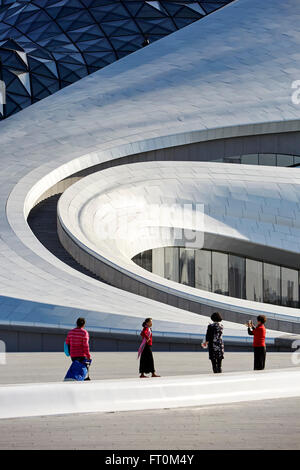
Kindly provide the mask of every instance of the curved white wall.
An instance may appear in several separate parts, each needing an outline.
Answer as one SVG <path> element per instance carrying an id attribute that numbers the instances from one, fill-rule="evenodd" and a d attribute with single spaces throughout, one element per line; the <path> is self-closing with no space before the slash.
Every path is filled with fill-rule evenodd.
<path id="1" fill-rule="evenodd" d="M 232 165 L 217 163 L 189 162 L 151 162 L 124 165 L 99 172 L 84 178 L 67 189 L 61 197 L 58 206 L 58 218 L 63 229 L 82 250 L 119 271 L 145 284 L 172 293 L 182 292 L 183 296 L 194 301 L 213 300 L 230 309 L 240 307 L 256 314 L 262 311 L 270 316 L 299 318 L 299 310 L 227 297 L 198 290 L 166 280 L 139 267 L 131 259 L 135 254 L 151 248 L 174 245 L 202 248 L 204 243 L 204 233 L 230 238 L 233 244 L 242 241 L 250 244 L 252 250 L 258 245 L 263 245 L 264 249 L 271 247 L 291 252 L 296 260 L 300 253 L 299 235 L 300 223 L 298 208 L 300 200 L 300 174 L 297 169 L 285 169 L 273 167 L 261 167 L 258 178 L 256 167 L 245 165 Z M 89 259 L 80 261 L 93 271 Z M 197 231 L 193 241 L 191 230 Z M 62 235 L 61 241 L 69 248 Z M 185 234 L 191 241 L 186 243 Z"/>
<path id="2" fill-rule="evenodd" d="M 63 178 L 91 165 L 136 153 L 193 142 L 236 136 L 291 132 L 300 130 L 300 109 L 292 100 L 292 82 L 298 78 L 299 58 L 293 51 L 298 51 L 300 44 L 299 23 L 300 7 L 298 0 L 265 0 L 239 0 L 194 24 L 85 78 L 2 122 L 0 128 L 1 153 L 0 159 L 0 278 L 2 289 L 0 309 L 0 323 L 49 324 L 59 326 L 72 323 L 78 308 L 86 312 L 92 326 L 97 327 L 105 324 L 132 325 L 139 322 L 142 315 L 150 310 L 165 331 L 170 327 L 181 331 L 187 324 L 199 326 L 202 320 L 195 315 L 98 283 L 68 267 L 58 260 L 41 245 L 31 232 L 26 222 L 26 216 L 41 194 Z M 290 199 L 286 190 L 283 197 Z M 214 299 L 212 305 L 220 305 Z M 184 325 L 181 319 L 184 312 Z"/>

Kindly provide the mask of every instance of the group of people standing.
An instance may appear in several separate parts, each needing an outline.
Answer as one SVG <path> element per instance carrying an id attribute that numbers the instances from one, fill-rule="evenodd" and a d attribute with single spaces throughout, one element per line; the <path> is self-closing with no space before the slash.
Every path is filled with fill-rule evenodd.
<path id="1" fill-rule="evenodd" d="M 221 324 L 222 318 L 219 312 L 214 312 L 211 316 L 212 323 L 208 325 L 205 341 L 200 345 L 204 348 L 208 347 L 209 355 L 209 359 L 211 360 L 213 373 L 222 373 L 222 362 L 224 358 L 224 345 L 222 337 L 223 333 L 223 325 Z M 265 369 L 266 349 L 265 341 L 266 335 L 266 329 L 264 325 L 266 322 L 266 317 L 260 314 L 257 318 L 257 323 L 255 327 L 251 319 L 247 322 L 248 334 L 254 337 L 253 345 L 254 353 L 254 370 L 261 370 Z M 144 378 L 146 373 L 152 373 L 152 377 L 158 377 L 155 372 L 154 363 L 152 352 L 152 319 L 149 318 L 144 321 L 141 336 L 143 337 L 143 341 L 140 347 L 138 357 L 140 357 L 140 366 L 139 370 L 141 378 Z"/>
<path id="2" fill-rule="evenodd" d="M 224 345 L 222 337 L 223 333 L 223 325 L 221 324 L 222 318 L 219 312 L 214 312 L 211 316 L 212 323 L 208 325 L 205 341 L 202 344 L 203 349 L 208 347 L 209 359 L 211 360 L 213 373 L 222 373 L 222 362 L 224 358 Z M 72 360 L 72 362 L 77 361 L 83 363 L 91 360 L 89 345 L 89 335 L 85 328 L 85 318 L 78 318 L 76 327 L 69 332 L 65 342 Z M 154 377 L 160 377 L 155 370 L 152 348 L 152 318 L 146 318 L 142 325 L 143 328 L 141 332 L 142 342 L 138 351 L 138 358 L 140 359 L 139 368 L 140 378 L 147 378 L 146 374 L 150 374 Z M 258 315 L 256 327 L 251 320 L 247 322 L 248 334 L 254 337 L 253 345 L 254 353 L 254 370 L 263 370 L 265 367 L 266 351 L 265 339 L 266 335 L 266 331 L 265 327 L 266 319 L 265 315 Z"/>
<path id="3" fill-rule="evenodd" d="M 205 348 L 208 346 L 209 355 L 214 373 L 222 373 L 222 361 L 224 358 L 224 345 L 222 337 L 223 333 L 223 325 L 221 325 L 222 317 L 218 312 L 214 312 L 211 316 L 212 323 L 208 325 L 205 342 L 201 346 Z M 257 323 L 255 327 L 251 319 L 249 320 L 246 325 L 248 329 L 248 334 L 254 337 L 253 343 L 254 357 L 254 370 L 262 370 L 265 368 L 266 350 L 265 337 L 266 339 L 266 329 L 264 325 L 266 322 L 266 317 L 260 314 L 257 318 Z"/>

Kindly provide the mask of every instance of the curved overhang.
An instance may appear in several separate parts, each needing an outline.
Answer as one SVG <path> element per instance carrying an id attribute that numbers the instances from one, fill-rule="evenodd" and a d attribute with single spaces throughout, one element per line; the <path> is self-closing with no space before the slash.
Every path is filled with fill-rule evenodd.
<path id="1" fill-rule="evenodd" d="M 89 311 L 136 317 L 149 308 L 163 321 L 171 323 L 173 318 L 183 327 L 180 317 L 183 311 L 141 297 L 92 280 L 65 265 L 45 249 L 34 236 L 27 225 L 26 219 L 31 209 L 50 188 L 69 176 L 103 162 L 154 150 L 205 141 L 247 136 L 290 133 L 300 131 L 300 108 L 293 100 L 293 84 L 297 78 L 299 57 L 291 51 L 299 50 L 300 43 L 299 25 L 300 5 L 296 0 L 280 1 L 239 0 L 196 23 L 77 82 L 1 123 L 0 225 L 1 237 L 0 243 L 2 295 L 11 298 L 52 305 L 57 314 L 47 316 L 41 321 L 63 323 L 73 307 Z M 38 310 L 21 311 L 22 315 L 12 309 L 8 315 L 5 307 L 0 310 L 0 321 L 31 321 L 38 318 Z M 184 324 L 200 325 L 200 317 L 184 311 Z M 221 303 L 206 294 L 206 302 L 216 307 Z M 93 316 L 94 325 L 101 325 L 104 316 Z M 297 311 L 285 310 L 298 322 Z M 269 310 L 277 313 L 276 306 L 268 306 Z M 64 316 L 60 311 L 60 307 L 68 308 Z M 291 174 L 291 178 L 297 179 L 293 169 Z M 279 169 L 274 169 L 277 178 Z"/>
<path id="2" fill-rule="evenodd" d="M 231 165 L 218 163 L 188 162 L 149 162 L 121 166 L 99 172 L 82 179 L 64 192 L 58 203 L 58 219 L 60 239 L 65 248 L 82 264 L 93 272 L 100 272 L 105 276 L 105 264 L 115 270 L 114 284 L 122 288 L 124 276 L 135 280 L 138 284 L 151 287 L 174 296 L 181 296 L 193 302 L 220 306 L 235 311 L 251 314 L 251 310 L 264 312 L 268 317 L 298 319 L 299 310 L 242 300 L 202 291 L 164 279 L 137 266 L 131 259 L 139 252 L 154 248 L 169 246 L 185 246 L 191 248 L 206 248 L 218 237 L 220 245 L 242 249 L 242 255 L 262 254 L 264 260 L 268 254 L 279 263 L 287 264 L 289 260 L 299 267 L 299 230 L 298 207 L 300 200 L 300 179 L 295 178 L 295 169 L 267 167 L 261 167 L 259 178 L 255 167 L 246 165 Z M 216 242 L 212 248 L 219 248 Z M 136 284 L 133 291 L 138 289 Z"/>

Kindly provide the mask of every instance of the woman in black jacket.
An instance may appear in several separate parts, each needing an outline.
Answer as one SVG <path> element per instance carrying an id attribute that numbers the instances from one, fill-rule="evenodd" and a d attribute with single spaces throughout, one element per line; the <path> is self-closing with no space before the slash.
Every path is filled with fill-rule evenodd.
<path id="1" fill-rule="evenodd" d="M 206 336 L 206 341 L 202 344 L 203 348 L 208 346 L 209 354 L 209 358 L 212 363 L 213 373 L 222 373 L 222 361 L 224 358 L 224 346 L 222 338 L 223 330 L 223 325 L 219 324 L 222 320 L 221 316 L 218 312 L 214 312 L 211 316 L 213 323 L 208 325 Z"/>

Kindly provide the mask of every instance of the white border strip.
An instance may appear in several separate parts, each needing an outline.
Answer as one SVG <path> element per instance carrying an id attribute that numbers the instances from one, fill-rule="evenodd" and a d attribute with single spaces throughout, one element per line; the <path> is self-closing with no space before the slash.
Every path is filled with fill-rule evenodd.
<path id="1" fill-rule="evenodd" d="M 127 411 L 211 405 L 280 398 L 295 397 L 300 396 L 300 367 L 291 370 L 267 371 L 259 371 L 247 373 L 216 374 L 192 376 L 142 379 L 108 380 L 89 382 L 74 382 L 16 385 L 0 386 L 0 418 L 9 418 L 76 413 L 107 412 Z"/>

